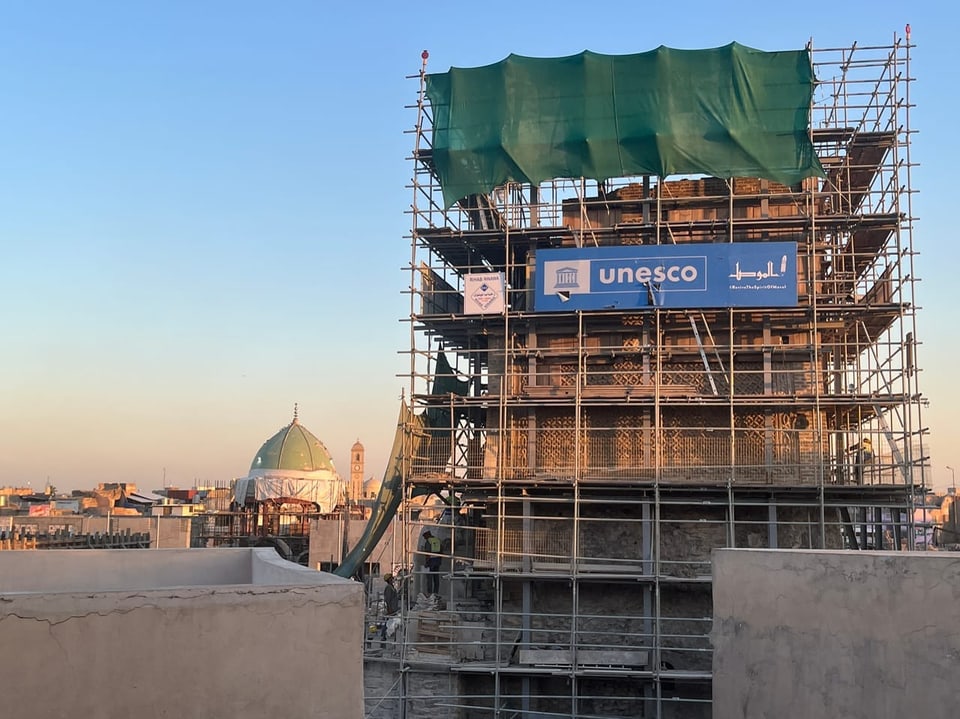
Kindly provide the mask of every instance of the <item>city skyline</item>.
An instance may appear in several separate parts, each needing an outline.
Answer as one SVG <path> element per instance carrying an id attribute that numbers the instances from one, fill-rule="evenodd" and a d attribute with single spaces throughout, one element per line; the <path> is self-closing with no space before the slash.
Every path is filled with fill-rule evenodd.
<path id="1" fill-rule="evenodd" d="M 348 451 L 358 438 L 366 448 L 366 475 L 380 478 L 387 461 L 407 371 L 409 275 L 400 270 L 409 260 L 409 135 L 416 93 L 421 51 L 430 50 L 429 71 L 493 63 L 511 53 L 551 57 L 587 50 L 612 53 L 642 52 L 660 46 L 703 48 L 736 42 L 766 50 L 885 43 L 911 23 L 916 96 L 914 172 L 919 319 L 919 387 L 931 401 L 923 420 L 931 429 L 932 472 L 927 484 L 944 489 L 960 459 L 954 428 L 960 420 L 960 396 L 952 376 L 958 342 L 952 330 L 952 254 L 947 242 L 949 123 L 956 102 L 948 94 L 950 40 L 934 9 L 875 3 L 868 14 L 855 8 L 835 8 L 828 24 L 818 15 L 804 22 L 791 7 L 767 7 L 762 17 L 731 14 L 709 4 L 639 10 L 630 3 L 607 3 L 604 12 L 574 13 L 578 5 L 557 3 L 550 12 L 506 4 L 489 6 L 489 25 L 465 8 L 420 15 L 395 6 L 327 9 L 297 2 L 268 10 L 252 4 L 175 2 L 147 9 L 112 2 L 81 9 L 65 2 L 0 9 L 0 84 L 7 102 L 0 127 L 5 159 L 0 175 L 0 232 L 5 250 L 0 276 L 6 300 L 0 323 L 6 339 L 0 391 L 0 485 L 51 483 L 63 492 L 121 480 L 144 486 L 212 484 L 245 475 L 258 446 L 291 419 L 297 402 L 302 422 L 327 446 L 341 475 L 349 476 Z"/>

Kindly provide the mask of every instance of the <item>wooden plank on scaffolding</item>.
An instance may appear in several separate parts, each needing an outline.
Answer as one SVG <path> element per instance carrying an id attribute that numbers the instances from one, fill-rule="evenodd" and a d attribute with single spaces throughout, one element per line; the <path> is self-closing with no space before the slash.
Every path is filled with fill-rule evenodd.
<path id="1" fill-rule="evenodd" d="M 585 399 L 624 399 L 632 397 L 652 397 L 659 393 L 660 397 L 684 397 L 695 396 L 699 394 L 697 388 L 688 384 L 662 384 L 658 387 L 654 385 L 633 384 L 635 385 L 587 385 L 581 388 L 580 396 Z M 573 398 L 576 394 L 576 388 L 571 386 L 529 386 L 524 389 L 524 395 L 534 398 Z"/>
<path id="2" fill-rule="evenodd" d="M 649 652 L 642 650 L 577 650 L 576 655 L 578 667 L 588 666 L 595 667 L 645 667 L 649 662 Z M 519 654 L 519 663 L 534 666 L 570 667 L 572 663 L 572 654 L 570 650 L 546 649 L 520 649 Z"/>

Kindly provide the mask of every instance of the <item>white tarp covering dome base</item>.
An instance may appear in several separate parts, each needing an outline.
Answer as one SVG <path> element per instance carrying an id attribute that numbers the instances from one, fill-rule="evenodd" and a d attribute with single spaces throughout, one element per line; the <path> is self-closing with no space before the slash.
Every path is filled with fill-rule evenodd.
<path id="1" fill-rule="evenodd" d="M 237 479 L 234 485 L 233 500 L 237 505 L 248 505 L 255 502 L 286 500 L 315 503 L 321 513 L 332 512 L 343 494 L 343 483 L 326 448 L 318 438 L 300 424 L 295 409 L 293 421 L 265 442 L 255 456 L 247 477 Z"/>

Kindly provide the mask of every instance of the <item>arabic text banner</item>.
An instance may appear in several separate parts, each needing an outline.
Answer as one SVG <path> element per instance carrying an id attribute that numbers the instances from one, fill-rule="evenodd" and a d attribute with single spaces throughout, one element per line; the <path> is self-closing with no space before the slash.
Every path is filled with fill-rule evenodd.
<path id="1" fill-rule="evenodd" d="M 797 244 L 793 242 L 759 242 L 755 243 L 697 243 L 673 245 L 606 247 L 539 250 L 536 257 L 536 311 L 560 311 L 652 308 L 788 307 L 797 305 Z"/>

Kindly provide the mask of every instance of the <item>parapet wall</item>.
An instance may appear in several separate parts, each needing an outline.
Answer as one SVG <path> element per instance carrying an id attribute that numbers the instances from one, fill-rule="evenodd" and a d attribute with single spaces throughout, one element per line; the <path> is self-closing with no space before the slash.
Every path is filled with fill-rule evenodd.
<path id="1" fill-rule="evenodd" d="M 0 553 L 0 645 L 17 649 L 0 654 L 0 676 L 17 689 L 17 713 L 37 717 L 84 716 L 123 719 L 131 716 L 152 717 L 255 719 L 272 716 L 291 718 L 362 717 L 362 671 L 363 585 L 280 560 L 273 549 L 207 549 L 203 550 L 62 550 Z"/>
<path id="2" fill-rule="evenodd" d="M 719 549 L 713 553 L 714 624 L 713 629 L 713 716 L 719 719 L 767 717 L 806 719 L 813 717 L 843 717 L 847 719 L 892 719 L 902 717 L 944 717 L 957 715 L 960 656 L 960 554 L 930 553 Z"/>

